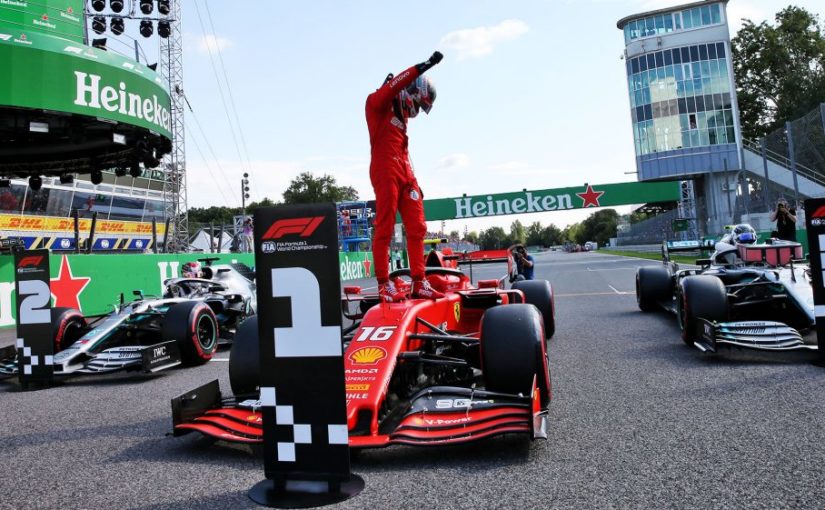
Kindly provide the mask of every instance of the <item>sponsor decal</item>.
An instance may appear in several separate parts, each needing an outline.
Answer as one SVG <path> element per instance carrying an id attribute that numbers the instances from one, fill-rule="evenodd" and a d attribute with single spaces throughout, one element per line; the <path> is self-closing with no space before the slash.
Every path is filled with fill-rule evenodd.
<path id="1" fill-rule="evenodd" d="M 417 190 L 413 189 L 410 192 L 410 197 L 411 199 L 416 201 L 419 200 L 420 196 Z"/>
<path id="2" fill-rule="evenodd" d="M 585 192 L 575 194 L 582 199 L 582 208 L 593 207 L 600 207 L 599 199 L 606 192 L 602 191 L 594 191 L 591 185 L 587 184 Z"/>
<path id="3" fill-rule="evenodd" d="M 370 384 L 346 384 L 346 391 L 349 392 L 361 391 L 365 391 L 369 390 L 370 386 Z"/>
<path id="4" fill-rule="evenodd" d="M 82 311 L 80 303 L 79 296 L 90 282 L 91 277 L 75 277 L 72 273 L 71 267 L 67 256 L 63 254 L 59 271 L 57 278 L 52 278 L 50 284 L 51 292 L 54 297 L 54 307 L 67 307 Z"/>
<path id="5" fill-rule="evenodd" d="M 161 346 L 153 349 L 153 357 L 157 358 L 162 357 L 167 355 L 166 352 L 166 348 L 165 346 Z"/>
<path id="6" fill-rule="evenodd" d="M 458 398 L 456 399 L 437 399 L 435 408 L 440 409 L 465 409 L 484 404 L 493 404 L 495 400 L 483 400 L 475 401 L 463 398 Z"/>
<path id="7" fill-rule="evenodd" d="M 111 112 L 116 112 L 133 118 L 145 120 L 158 126 L 168 131 L 170 127 L 170 113 L 164 105 L 158 102 L 158 96 L 153 94 L 151 98 L 145 98 L 138 94 L 128 91 L 126 83 L 122 81 L 115 86 L 109 85 L 101 85 L 101 76 L 75 70 L 76 82 L 76 97 L 73 104 L 98 110 L 102 109 Z"/>
<path id="8" fill-rule="evenodd" d="M 351 280 L 355 279 L 368 278 L 372 276 L 371 271 L 372 262 L 369 258 L 368 254 L 361 252 L 351 253 L 345 252 L 340 255 L 340 263 L 339 265 L 341 280 Z M 364 260 L 357 260 L 362 258 Z"/>
<path id="9" fill-rule="evenodd" d="M 466 423 L 472 421 L 472 418 L 466 416 L 464 417 L 448 419 L 430 419 L 425 418 L 421 420 L 427 425 L 450 425 Z"/>
<path id="10" fill-rule="evenodd" d="M 45 256 L 26 256 L 21 259 L 18 265 L 18 269 L 25 268 L 31 266 L 39 266 L 42 262 Z"/>
<path id="11" fill-rule="evenodd" d="M 550 195 L 543 196 L 529 192 L 524 192 L 524 196 L 511 199 L 498 199 L 494 200 L 492 195 L 488 195 L 485 200 L 475 200 L 471 197 L 454 198 L 455 206 L 455 215 L 457 219 L 462 218 L 479 217 L 523 213 L 573 209 L 572 198 L 570 194 Z"/>
<path id="12" fill-rule="evenodd" d="M 254 423 L 262 423 L 262 415 L 254 414 L 253 414 L 246 417 L 246 421 Z"/>
<path id="13" fill-rule="evenodd" d="M 27 8 L 28 6 L 28 2 L 23 0 L 0 0 L 0 5 L 6 5 L 16 7 Z"/>
<path id="14" fill-rule="evenodd" d="M 65 238 L 61 240 L 60 243 L 61 248 L 67 249 L 71 247 L 71 243 L 69 239 L 65 239 Z"/>
<path id="15" fill-rule="evenodd" d="M 273 239 L 279 239 L 290 234 L 297 234 L 301 237 L 308 237 L 313 234 L 323 220 L 323 216 L 315 217 L 295 218 L 278 220 L 271 225 L 261 238 L 266 240 Z"/>
<path id="16" fill-rule="evenodd" d="M 349 393 L 346 395 L 347 401 L 354 400 L 361 400 L 369 398 L 367 393 L 359 393 L 355 394 Z"/>
<path id="17" fill-rule="evenodd" d="M 455 321 L 460 323 L 461 310 L 461 306 L 459 302 L 455 302 L 453 308 Z"/>
<path id="18" fill-rule="evenodd" d="M 13 37 L 9 34 L 0 34 L 0 40 L 5 41 L 7 41 L 11 39 Z"/>
<path id="19" fill-rule="evenodd" d="M 815 226 L 820 226 L 825 225 L 825 204 L 816 209 L 811 215 L 811 224 Z"/>
<path id="20" fill-rule="evenodd" d="M 398 326 L 379 326 L 381 327 L 363 326 L 359 334 L 355 339 L 356 342 L 361 342 L 369 340 L 372 341 L 385 341 L 392 337 Z"/>
<path id="21" fill-rule="evenodd" d="M 349 368 L 344 370 L 346 374 L 378 374 L 378 368 L 370 368 L 372 369 L 364 368 Z"/>
<path id="22" fill-rule="evenodd" d="M 387 353 L 386 350 L 380 347 L 364 347 L 358 349 L 348 356 L 354 364 L 361 365 L 372 365 L 376 364 L 381 360 L 387 357 Z"/>
<path id="23" fill-rule="evenodd" d="M 101 247 L 105 249 L 109 248 L 110 246 L 110 242 L 107 240 L 105 239 L 101 241 Z"/>

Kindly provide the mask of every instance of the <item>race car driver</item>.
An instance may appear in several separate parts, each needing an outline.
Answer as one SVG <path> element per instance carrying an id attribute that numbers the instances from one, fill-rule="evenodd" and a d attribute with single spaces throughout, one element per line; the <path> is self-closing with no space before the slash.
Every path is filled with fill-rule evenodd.
<path id="1" fill-rule="evenodd" d="M 444 56 L 436 50 L 429 59 L 406 70 L 394 77 L 390 75 L 382 86 L 368 97 L 366 103 L 366 116 L 371 146 L 370 177 L 376 197 L 376 212 L 373 245 L 374 268 L 378 283 L 379 298 L 385 302 L 402 302 L 406 297 L 389 278 L 389 247 L 397 212 L 399 212 L 406 231 L 411 276 L 413 281 L 411 293 L 413 298 L 436 299 L 443 297 L 442 293 L 432 288 L 425 278 L 425 269 L 423 239 L 426 231 L 423 207 L 423 196 L 413 171 L 408 152 L 407 121 L 418 114 L 420 109 L 429 114 L 436 96 L 434 85 L 423 73 L 441 61 Z"/>

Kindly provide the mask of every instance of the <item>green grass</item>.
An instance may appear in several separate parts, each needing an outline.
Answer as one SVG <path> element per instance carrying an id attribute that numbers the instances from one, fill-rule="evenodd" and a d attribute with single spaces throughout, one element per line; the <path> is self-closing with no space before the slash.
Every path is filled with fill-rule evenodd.
<path id="1" fill-rule="evenodd" d="M 652 252 L 645 252 L 633 251 L 600 249 L 596 253 L 602 253 L 621 256 L 636 257 L 645 259 L 661 261 L 662 257 L 660 251 Z M 689 264 L 693 265 L 698 257 L 694 256 L 688 256 L 671 254 L 670 256 L 671 260 L 681 264 Z"/>

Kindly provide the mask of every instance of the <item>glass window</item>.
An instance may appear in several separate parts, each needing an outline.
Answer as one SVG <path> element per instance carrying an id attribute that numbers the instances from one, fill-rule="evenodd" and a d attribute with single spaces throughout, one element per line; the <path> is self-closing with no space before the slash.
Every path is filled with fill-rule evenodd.
<path id="1" fill-rule="evenodd" d="M 686 11 L 682 11 L 681 15 L 683 19 L 683 24 L 685 29 L 689 29 L 692 28 L 692 18 L 689 10 L 684 10 Z"/>
<path id="2" fill-rule="evenodd" d="M 674 65 L 674 74 L 676 81 L 681 81 L 685 78 L 684 77 L 683 69 L 681 65 Z"/>
<path id="3" fill-rule="evenodd" d="M 144 207 L 146 201 L 140 198 L 118 197 L 113 197 L 111 208 L 110 219 L 139 220 L 142 218 Z"/>
<path id="4" fill-rule="evenodd" d="M 717 3 L 710 6 L 711 13 L 712 23 L 717 24 L 721 23 L 721 11 L 720 4 Z"/>
<path id="5" fill-rule="evenodd" d="M 624 26 L 624 32 L 625 42 L 627 43 L 630 39 L 630 29 L 629 24 Z"/>
<path id="6" fill-rule="evenodd" d="M 111 198 L 111 196 L 99 195 L 97 193 L 81 192 L 79 191 L 74 193 L 71 204 L 71 210 L 78 212 L 79 217 L 84 218 L 90 218 L 95 211 L 104 218 L 108 215 Z"/>
<path id="7" fill-rule="evenodd" d="M 665 32 L 671 32 L 674 30 L 673 23 L 673 18 L 671 14 L 666 14 L 668 15 L 664 15 Z"/>
<path id="8" fill-rule="evenodd" d="M 718 58 L 725 58 L 726 56 L 725 48 L 725 44 L 720 42 L 716 44 L 717 48 L 717 54 Z"/>
<path id="9" fill-rule="evenodd" d="M 690 96 L 686 98 L 687 110 L 690 114 L 694 114 L 696 111 L 695 97 Z M 693 124 L 695 124 L 695 114 L 693 117 Z M 695 127 L 690 128 L 695 130 Z"/>
<path id="10" fill-rule="evenodd" d="M 701 44 L 703 45 L 699 45 L 699 57 L 701 61 L 705 61 L 708 60 L 708 54 L 707 45 Z"/>
<path id="11" fill-rule="evenodd" d="M 25 204 L 23 204 L 24 212 L 30 214 L 45 214 L 47 210 L 49 196 L 50 192 L 50 188 L 42 188 L 37 191 L 30 190 L 26 196 Z"/>
<path id="12" fill-rule="evenodd" d="M 692 62 L 696 62 L 700 60 L 699 57 L 699 53 L 698 46 L 691 46 L 690 48 L 689 46 L 690 57 L 690 61 Z"/>
<path id="13" fill-rule="evenodd" d="M 26 191 L 26 187 L 21 185 L 13 184 L 8 187 L 0 188 L 0 211 L 18 213 L 21 211 L 21 204 Z"/>
<path id="14" fill-rule="evenodd" d="M 669 80 L 675 77 L 674 76 L 674 67 L 673 65 L 669 65 L 664 68 L 665 70 L 666 78 L 668 78 L 668 82 L 671 87 L 672 80 Z"/>
<path id="15" fill-rule="evenodd" d="M 696 111 L 699 112 L 704 112 L 705 110 L 704 96 L 700 95 L 695 96 Z M 701 127 L 705 127 L 707 126 L 703 126 Z"/>
<path id="16" fill-rule="evenodd" d="M 649 18 L 645 18 L 645 31 L 644 35 L 646 36 L 650 36 L 655 35 L 655 23 L 653 18 L 651 17 L 647 17 Z"/>
<path id="17" fill-rule="evenodd" d="M 699 131 L 697 130 L 693 130 L 689 132 L 691 146 L 693 147 L 697 147 L 701 146 Z"/>
<path id="18" fill-rule="evenodd" d="M 688 128 L 689 130 L 693 130 L 697 129 L 697 120 L 696 115 L 695 113 L 691 113 L 687 115 L 688 119 Z"/>
<path id="19" fill-rule="evenodd" d="M 673 23 L 676 30 L 680 30 L 682 27 L 682 21 L 681 12 L 677 12 L 673 13 Z"/>
<path id="20" fill-rule="evenodd" d="M 728 143 L 727 132 L 728 131 L 724 128 L 717 128 L 716 133 L 717 131 L 717 135 L 718 143 L 720 144 L 724 144 Z"/>
<path id="21" fill-rule="evenodd" d="M 706 146 L 709 145 L 709 131 L 706 129 L 701 129 L 699 130 L 700 138 L 700 142 L 702 146 Z"/>
<path id="22" fill-rule="evenodd" d="M 665 32 L 664 27 L 664 17 L 660 15 L 658 15 L 654 17 L 654 21 L 657 35 L 658 34 L 662 34 Z"/>
<path id="23" fill-rule="evenodd" d="M 660 50 L 659 52 L 655 52 L 654 56 L 655 58 L 655 65 L 658 69 L 664 66 L 664 58 L 663 54 Z"/>
<path id="24" fill-rule="evenodd" d="M 75 181 L 75 187 L 79 189 L 93 190 L 95 187 L 92 183 L 83 181 Z"/>
<path id="25" fill-rule="evenodd" d="M 644 112 L 644 118 L 646 121 L 652 119 L 653 117 L 652 112 L 652 108 L 651 104 L 645 104 L 647 105 L 643 106 Z"/>
<path id="26" fill-rule="evenodd" d="M 684 79 L 687 80 L 692 79 L 692 68 L 690 64 L 683 64 L 682 69 L 683 69 Z"/>
<path id="27" fill-rule="evenodd" d="M 701 9 L 701 17 L 702 25 L 710 25 L 712 21 L 711 20 L 711 16 L 710 7 L 708 6 L 702 6 Z"/>
<path id="28" fill-rule="evenodd" d="M 690 62 L 689 47 L 683 47 L 680 49 L 681 57 L 681 61 L 682 63 L 686 63 Z"/>
<path id="29" fill-rule="evenodd" d="M 698 95 L 703 93 L 702 84 L 703 83 L 701 78 L 694 78 L 693 81 L 693 90 L 694 94 Z"/>
<path id="30" fill-rule="evenodd" d="M 694 8 L 689 12 L 691 12 L 692 22 L 693 27 L 697 28 L 702 26 L 701 15 L 701 13 L 700 8 Z"/>
<path id="31" fill-rule="evenodd" d="M 734 126 L 732 111 L 732 110 L 728 109 L 724 111 L 724 115 L 725 123 L 726 127 L 730 127 Z"/>
<path id="32" fill-rule="evenodd" d="M 655 68 L 655 57 L 653 53 L 650 53 L 646 55 L 647 63 L 647 69 L 650 70 Z"/>
<path id="33" fill-rule="evenodd" d="M 52 189 L 49 194 L 49 198 L 46 213 L 51 216 L 65 217 L 69 216 L 71 207 L 72 197 L 74 192 L 72 191 L 56 189 Z"/>
<path id="34" fill-rule="evenodd" d="M 694 79 L 701 78 L 701 66 L 699 62 L 693 62 L 691 65 L 692 76 Z"/>
<path id="35" fill-rule="evenodd" d="M 164 206 L 163 202 L 152 200 L 146 200 L 145 203 L 144 215 L 143 217 L 144 221 L 150 221 L 153 217 L 161 221 L 164 217 Z"/>
<path id="36" fill-rule="evenodd" d="M 708 50 L 708 55 L 710 59 L 716 59 L 717 57 L 716 44 L 711 44 L 707 46 Z"/>
<path id="37" fill-rule="evenodd" d="M 634 74 L 639 72 L 639 62 L 638 58 L 632 58 L 631 61 L 631 70 Z"/>
<path id="38" fill-rule="evenodd" d="M 733 127 L 728 127 L 726 131 L 727 133 L 727 137 L 728 143 L 736 143 L 735 135 Z"/>
<path id="39" fill-rule="evenodd" d="M 629 29 L 629 36 L 630 40 L 638 38 L 637 22 L 638 21 L 634 20 L 629 23 L 629 24 L 627 28 Z"/>
<path id="40" fill-rule="evenodd" d="M 656 71 L 656 78 L 659 86 L 662 87 L 666 84 L 664 82 L 666 75 L 665 68 L 663 67 L 659 67 Z"/>
<path id="41" fill-rule="evenodd" d="M 677 48 L 672 50 L 672 56 L 673 62 L 674 64 L 678 64 L 682 63 L 681 54 L 681 52 L 679 48 Z"/>
<path id="42" fill-rule="evenodd" d="M 639 66 L 640 72 L 643 72 L 647 70 L 647 60 L 645 56 L 641 56 L 640 58 L 639 56 Z"/>
<path id="43" fill-rule="evenodd" d="M 670 50 L 665 50 L 661 53 L 663 53 L 664 59 L 664 63 L 666 66 L 670 66 L 673 64 L 672 53 Z"/>

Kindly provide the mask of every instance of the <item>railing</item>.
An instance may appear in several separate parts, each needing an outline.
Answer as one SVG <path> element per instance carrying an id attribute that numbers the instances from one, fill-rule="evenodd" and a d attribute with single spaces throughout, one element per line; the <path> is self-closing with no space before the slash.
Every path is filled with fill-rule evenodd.
<path id="1" fill-rule="evenodd" d="M 825 176 L 815 170 L 800 163 L 796 162 L 795 164 L 797 172 L 799 175 L 822 186 L 825 186 Z M 789 158 L 772 150 L 765 148 L 765 154 L 766 159 L 791 171 L 791 163 Z M 762 157 L 762 147 L 760 143 L 751 140 L 743 139 L 743 146 Z"/>

